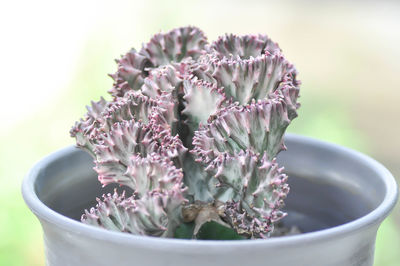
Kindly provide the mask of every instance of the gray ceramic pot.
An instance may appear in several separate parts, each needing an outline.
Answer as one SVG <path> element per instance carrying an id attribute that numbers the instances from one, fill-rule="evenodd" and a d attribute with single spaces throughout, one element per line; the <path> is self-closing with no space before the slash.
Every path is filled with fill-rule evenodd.
<path id="1" fill-rule="evenodd" d="M 279 159 L 290 178 L 291 192 L 286 202 L 288 215 L 285 219 L 286 225 L 296 224 L 304 233 L 299 235 L 273 238 L 265 240 L 220 241 L 165 239 L 137 236 L 105 230 L 80 223 L 79 218 L 84 209 L 94 205 L 94 199 L 103 193 L 92 167 L 92 159 L 85 153 L 73 147 L 63 149 L 47 157 L 34 166 L 23 182 L 22 191 L 26 203 L 39 219 L 43 227 L 47 265 L 61 266 L 66 265 L 99 265 L 194 266 L 214 265 L 223 266 L 270 265 L 300 266 L 349 265 L 373 265 L 375 236 L 379 225 L 392 209 L 397 199 L 397 186 L 393 177 L 382 165 L 370 158 L 355 151 L 335 145 L 304 137 L 289 134 L 286 138 L 287 151 L 281 153 Z"/>

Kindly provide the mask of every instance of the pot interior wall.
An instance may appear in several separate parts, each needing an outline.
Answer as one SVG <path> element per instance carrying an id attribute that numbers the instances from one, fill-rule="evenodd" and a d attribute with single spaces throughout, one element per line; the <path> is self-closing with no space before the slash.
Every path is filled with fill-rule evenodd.
<path id="1" fill-rule="evenodd" d="M 285 211 L 289 214 L 282 220 L 286 226 L 295 225 L 299 227 L 302 232 L 311 232 L 343 224 L 360 217 L 373 210 L 378 202 L 374 203 L 366 197 L 361 196 L 363 191 L 359 191 L 353 187 L 338 185 L 330 178 L 321 177 L 317 178 L 309 178 L 313 175 L 302 176 L 297 164 L 289 162 L 294 158 L 279 158 L 286 167 L 291 191 L 286 201 Z M 102 188 L 95 173 L 92 169 L 93 165 L 91 157 L 82 151 L 76 150 L 67 155 L 54 161 L 40 173 L 35 187 L 37 195 L 47 206 L 55 211 L 73 219 L 79 220 L 84 210 L 96 206 L 96 196 L 100 198 L 102 194 L 112 192 L 117 186 L 109 186 Z M 121 191 L 122 187 L 117 189 Z"/>
<path id="2" fill-rule="evenodd" d="M 324 229 L 340 225 L 361 217 L 371 211 L 366 202 L 358 195 L 350 191 L 328 183 L 321 182 L 317 183 L 305 178 L 289 175 L 290 179 L 289 184 L 291 190 L 288 197 L 285 202 L 286 206 L 285 210 L 288 215 L 282 221 L 286 226 L 297 225 L 302 232 L 310 232 Z"/>

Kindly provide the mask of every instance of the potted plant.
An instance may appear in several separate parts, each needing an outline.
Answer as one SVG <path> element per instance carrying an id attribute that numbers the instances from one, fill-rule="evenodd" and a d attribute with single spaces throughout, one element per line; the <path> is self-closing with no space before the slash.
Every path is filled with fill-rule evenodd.
<path id="1" fill-rule="evenodd" d="M 285 59 L 278 45 L 263 35 L 226 35 L 209 44 L 201 31 L 194 27 L 184 27 L 162 34 L 157 34 L 138 52 L 132 49 L 118 61 L 118 70 L 113 76 L 112 101 L 92 102 L 85 117 L 70 130 L 82 151 L 70 146 L 44 159 L 35 166 L 24 180 L 23 193 L 26 202 L 43 224 L 47 265 L 255 265 L 372 265 L 376 232 L 381 222 L 389 213 L 397 200 L 397 187 L 392 176 L 383 166 L 362 154 L 339 146 L 295 135 L 284 136 L 286 128 L 297 115 L 300 82 L 296 78 L 296 68 Z"/>

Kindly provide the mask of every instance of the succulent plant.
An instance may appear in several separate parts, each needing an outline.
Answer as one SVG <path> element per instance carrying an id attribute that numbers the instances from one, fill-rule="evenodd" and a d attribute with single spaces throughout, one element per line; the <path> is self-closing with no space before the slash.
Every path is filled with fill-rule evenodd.
<path id="1" fill-rule="evenodd" d="M 102 98 L 97 102 L 92 102 L 85 117 L 76 123 L 70 133 L 76 140 L 77 146 L 88 152 L 94 159 L 98 179 L 104 187 L 115 182 L 131 191 L 104 195 L 95 206 L 82 215 L 82 222 L 112 230 L 141 235 L 164 237 L 174 237 L 178 228 L 186 224 L 192 225 L 191 237 L 196 238 L 204 225 L 214 222 L 246 238 L 267 238 L 273 232 L 275 223 L 285 216 L 282 208 L 289 189 L 283 168 L 278 166 L 275 158 L 280 151 L 285 149 L 283 138 L 286 128 L 297 115 L 300 82 L 296 78 L 297 71 L 284 57 L 278 45 L 265 35 L 225 35 L 209 45 L 202 31 L 195 27 L 182 27 L 169 32 L 156 34 L 139 52 L 133 49 L 117 61 L 118 71 L 110 76 L 115 80 L 110 92 L 113 100 L 107 101 Z"/>

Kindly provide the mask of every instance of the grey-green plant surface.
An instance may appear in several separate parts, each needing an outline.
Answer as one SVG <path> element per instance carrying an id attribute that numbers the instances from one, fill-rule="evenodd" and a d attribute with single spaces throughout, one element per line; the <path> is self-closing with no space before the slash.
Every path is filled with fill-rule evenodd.
<path id="1" fill-rule="evenodd" d="M 297 115 L 300 82 L 296 78 L 296 69 L 284 57 L 278 45 L 265 35 L 225 35 L 209 44 L 202 31 L 194 27 L 185 27 L 157 34 L 138 51 L 133 49 L 117 61 L 118 71 L 110 76 L 115 80 L 111 90 L 112 100 L 108 102 L 102 98 L 88 107 L 88 113 L 71 130 L 71 136 L 75 137 L 78 146 L 93 156 L 99 181 L 105 186 L 113 182 L 127 188 L 133 193 L 109 194 L 98 200 L 98 204 L 82 215 L 82 222 L 111 230 L 149 236 L 202 238 L 206 231 L 211 231 L 215 238 L 222 238 L 218 231 L 235 238 L 268 238 L 274 230 L 274 224 L 286 215 L 281 209 L 289 190 L 286 175 L 275 159 L 278 153 L 285 149 L 283 138 L 286 128 Z"/>

